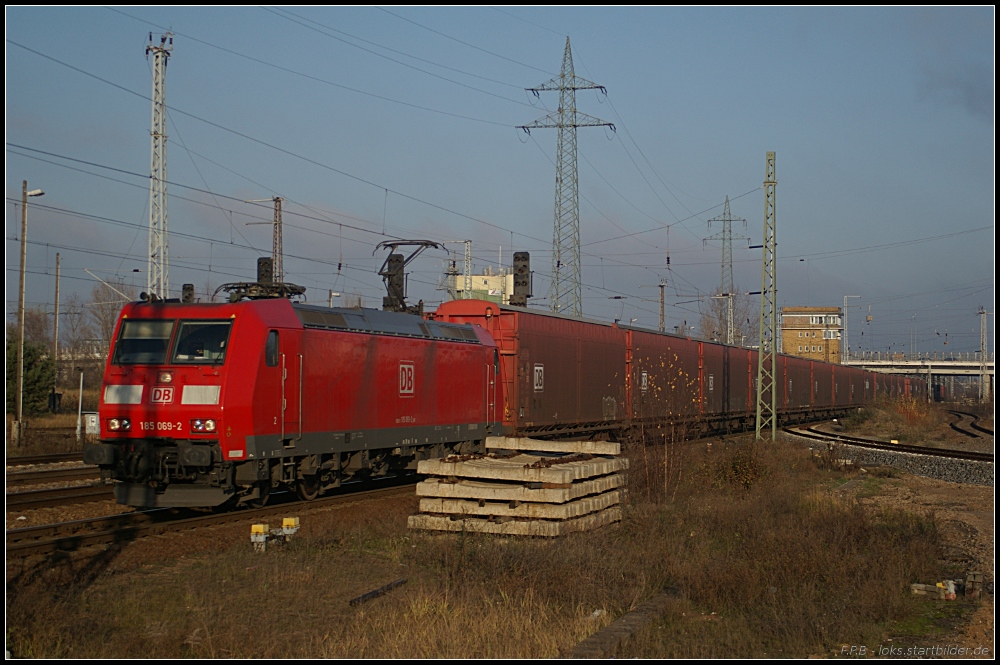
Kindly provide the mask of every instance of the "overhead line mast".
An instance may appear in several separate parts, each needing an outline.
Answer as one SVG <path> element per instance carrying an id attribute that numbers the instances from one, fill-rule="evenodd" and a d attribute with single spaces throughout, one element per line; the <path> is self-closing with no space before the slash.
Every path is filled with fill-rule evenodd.
<path id="1" fill-rule="evenodd" d="M 153 54 L 153 61 L 151 129 L 149 245 L 147 277 L 147 294 L 152 298 L 164 299 L 169 298 L 167 166 L 167 141 L 166 126 L 165 81 L 167 63 L 173 47 L 173 33 L 167 32 L 161 38 L 160 45 L 154 45 L 151 31 L 145 55 Z"/>
<path id="2" fill-rule="evenodd" d="M 760 312 L 759 323 L 759 343 L 757 385 L 756 440 L 761 440 L 763 431 L 770 427 L 772 441 L 776 440 L 777 410 L 777 390 L 775 385 L 776 363 L 776 242 L 775 197 L 776 180 L 775 173 L 775 152 L 768 151 L 766 155 L 766 174 L 763 186 L 765 193 L 765 200 Z"/>
<path id="3" fill-rule="evenodd" d="M 991 392 L 989 388 L 990 378 L 988 371 L 987 353 L 988 347 L 987 322 L 986 317 L 988 313 L 984 308 L 980 307 L 978 313 L 981 320 L 980 343 L 980 351 L 979 356 L 980 360 L 979 401 L 982 404 L 989 402 Z"/>
<path id="4" fill-rule="evenodd" d="M 579 199 L 577 159 L 577 127 L 606 126 L 616 130 L 613 124 L 577 111 L 575 94 L 576 90 L 597 89 L 606 95 L 606 88 L 575 75 L 569 36 L 567 37 L 560 76 L 552 79 L 535 88 L 526 89 L 537 96 L 540 91 L 560 91 L 560 101 L 558 111 L 519 128 L 529 133 L 532 128 L 558 128 L 552 268 L 552 279 L 549 298 L 552 311 L 569 313 L 575 316 L 582 316 L 582 275 L 580 254 Z"/>
<path id="5" fill-rule="evenodd" d="M 279 282 L 284 282 L 283 259 L 282 203 L 284 198 L 278 196 L 274 196 L 270 199 L 260 199 L 246 201 L 253 203 L 272 201 L 274 206 L 273 224 L 272 245 L 272 254 L 274 281 Z M 247 225 L 262 224 L 270 224 L 266 222 L 251 222 Z"/>

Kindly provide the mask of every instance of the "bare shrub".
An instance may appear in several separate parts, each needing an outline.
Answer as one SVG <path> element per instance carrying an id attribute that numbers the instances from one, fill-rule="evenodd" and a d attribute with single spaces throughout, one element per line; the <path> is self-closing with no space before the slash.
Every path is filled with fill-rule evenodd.
<path id="1" fill-rule="evenodd" d="M 748 490 L 762 478 L 768 472 L 761 459 L 761 444 L 750 437 L 743 437 L 734 441 L 725 442 L 722 453 L 703 465 L 702 472 L 710 483 L 716 488 L 737 487 Z"/>
<path id="2" fill-rule="evenodd" d="M 952 419 L 940 405 L 932 404 L 925 401 L 912 399 L 880 400 L 880 401 L 860 409 L 841 420 L 845 430 L 859 435 L 887 439 L 895 439 L 902 442 L 914 442 L 946 439 L 949 435 L 947 423 Z"/>

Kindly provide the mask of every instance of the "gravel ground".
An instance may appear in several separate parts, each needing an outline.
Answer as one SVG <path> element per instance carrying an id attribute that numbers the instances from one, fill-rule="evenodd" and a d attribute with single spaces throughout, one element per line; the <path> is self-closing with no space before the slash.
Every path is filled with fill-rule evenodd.
<path id="1" fill-rule="evenodd" d="M 129 506 L 120 505 L 112 499 L 107 500 L 64 506 L 42 508 L 22 511 L 6 511 L 6 529 L 9 530 L 41 525 L 113 515 L 132 512 L 136 509 Z"/>

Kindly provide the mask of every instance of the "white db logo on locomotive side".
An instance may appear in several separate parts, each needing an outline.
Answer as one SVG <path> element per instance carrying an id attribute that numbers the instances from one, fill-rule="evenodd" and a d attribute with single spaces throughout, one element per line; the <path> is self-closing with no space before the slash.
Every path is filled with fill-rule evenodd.
<path id="1" fill-rule="evenodd" d="M 542 392 L 544 389 L 544 365 L 540 364 L 534 364 L 533 382 L 534 390 L 536 392 Z"/>
<path id="2" fill-rule="evenodd" d="M 415 371 L 413 361 L 402 361 L 399 366 L 399 393 L 401 396 L 408 395 L 413 395 L 415 391 L 415 381 L 414 377 Z"/>
<path id="3" fill-rule="evenodd" d="M 153 387 L 150 394 L 150 402 L 154 404 L 169 404 L 173 402 L 174 387 Z"/>

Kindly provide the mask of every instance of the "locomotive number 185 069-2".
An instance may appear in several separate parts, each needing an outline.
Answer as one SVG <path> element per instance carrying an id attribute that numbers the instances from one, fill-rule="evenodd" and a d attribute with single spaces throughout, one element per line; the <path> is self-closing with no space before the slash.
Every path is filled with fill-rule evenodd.
<path id="1" fill-rule="evenodd" d="M 140 429 L 144 431 L 180 431 L 182 428 L 182 424 L 180 421 L 176 422 L 164 421 L 144 421 L 140 423 Z"/>

